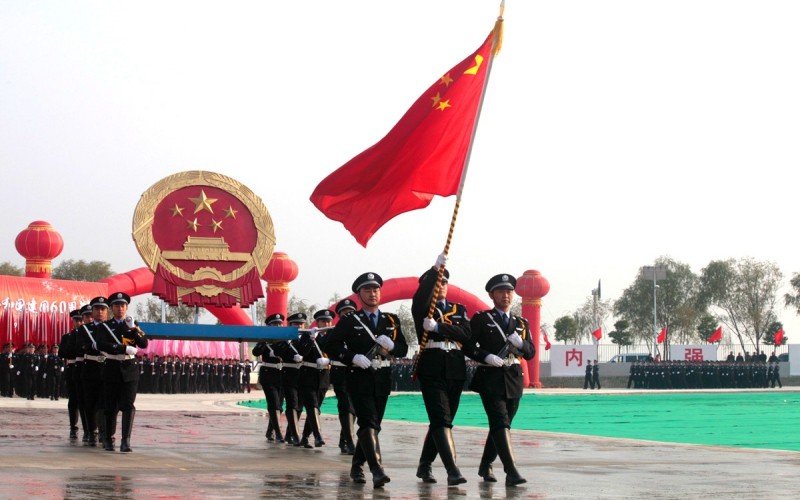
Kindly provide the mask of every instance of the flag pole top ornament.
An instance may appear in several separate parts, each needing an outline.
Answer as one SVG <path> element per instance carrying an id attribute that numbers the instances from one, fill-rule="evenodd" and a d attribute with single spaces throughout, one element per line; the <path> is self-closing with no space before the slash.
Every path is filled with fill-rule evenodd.
<path id="1" fill-rule="evenodd" d="M 230 307 L 237 304 L 247 306 L 264 296 L 260 278 L 269 264 L 276 242 L 273 222 L 261 199 L 240 182 L 220 174 L 206 171 L 185 171 L 163 178 L 148 189 L 142 196 L 134 212 L 132 236 L 139 252 L 146 264 L 154 273 L 153 293 L 172 305 L 209 306 Z"/>

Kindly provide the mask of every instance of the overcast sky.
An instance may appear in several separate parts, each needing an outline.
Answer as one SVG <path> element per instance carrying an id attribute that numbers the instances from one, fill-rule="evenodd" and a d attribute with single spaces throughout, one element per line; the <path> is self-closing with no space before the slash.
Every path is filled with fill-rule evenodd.
<path id="1" fill-rule="evenodd" d="M 323 306 L 334 293 L 346 294 L 356 275 L 371 270 L 386 278 L 418 275 L 434 262 L 445 241 L 455 198 L 437 198 L 429 208 L 399 216 L 385 225 L 363 249 L 341 225 L 324 217 L 307 199 L 323 177 L 381 138 L 427 87 L 482 43 L 498 15 L 499 0 L 307 1 L 301 2 L 223 1 L 18 1 L 0 0 L 0 197 L 4 222 L 0 228 L 0 260 L 25 265 L 13 246 L 16 235 L 35 219 L 49 221 L 65 239 L 63 259 L 105 260 L 119 273 L 144 266 L 131 237 L 132 216 L 141 194 L 165 176 L 190 169 L 218 172 L 240 181 L 261 197 L 275 224 L 277 247 L 299 263 L 300 275 L 291 285 L 293 294 Z M 615 299 L 635 280 L 639 268 L 664 255 L 687 264 L 697 273 L 712 260 L 749 257 L 778 264 L 787 280 L 800 269 L 795 225 L 800 126 L 800 3 L 793 1 L 507 1 L 504 48 L 493 65 L 450 254 L 451 282 L 480 296 L 490 275 L 538 269 L 552 284 L 544 300 L 542 321 L 549 323 L 581 306 L 602 278 L 604 299 Z M 790 338 L 800 339 L 800 322 L 795 312 L 781 308 L 778 313 Z"/>

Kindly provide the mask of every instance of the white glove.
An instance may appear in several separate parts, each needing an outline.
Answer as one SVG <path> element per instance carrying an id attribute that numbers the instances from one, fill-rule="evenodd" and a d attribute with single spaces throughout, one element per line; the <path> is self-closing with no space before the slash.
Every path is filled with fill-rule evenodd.
<path id="1" fill-rule="evenodd" d="M 319 329 L 316 327 L 312 327 L 309 331 L 309 335 L 311 339 L 315 339 L 317 338 Z"/>
<path id="2" fill-rule="evenodd" d="M 293 357 L 293 359 L 295 363 L 299 363 L 303 361 L 303 357 L 301 355 L 297 354 L 296 353 Z"/>
<path id="3" fill-rule="evenodd" d="M 488 365 L 496 367 L 500 367 L 504 365 L 503 359 L 493 354 L 488 354 L 484 359 L 484 363 L 488 364 Z"/>
<path id="4" fill-rule="evenodd" d="M 437 256 L 436 262 L 434 267 L 435 267 L 438 271 L 441 267 L 446 266 L 447 258 L 444 253 L 442 253 Z"/>
<path id="5" fill-rule="evenodd" d="M 394 343 L 388 336 L 384 335 L 381 335 L 376 338 L 376 342 L 387 351 L 391 351 L 394 347 Z"/>
<path id="6" fill-rule="evenodd" d="M 46 379 L 47 375 L 46 372 L 43 376 L 43 379 Z"/>
<path id="7" fill-rule="evenodd" d="M 132 346 L 126 346 L 126 354 L 131 355 L 136 355 L 138 351 L 138 350 L 136 347 Z"/>
<path id="8" fill-rule="evenodd" d="M 39 367 L 37 365 L 35 368 L 35 371 L 39 372 L 37 371 L 39 371 Z"/>
<path id="9" fill-rule="evenodd" d="M 430 332 L 434 332 L 438 331 L 438 324 L 433 318 L 427 317 L 423 320 L 423 326 L 424 330 Z"/>
<path id="10" fill-rule="evenodd" d="M 352 364 L 360 368 L 364 369 L 368 369 L 371 365 L 370 360 L 365 356 L 361 354 L 357 354 L 353 357 Z"/>
<path id="11" fill-rule="evenodd" d="M 523 344 L 523 341 L 521 337 L 515 332 L 507 337 L 508 340 L 513 346 L 517 348 L 521 348 Z"/>
<path id="12" fill-rule="evenodd" d="M 316 361 L 317 365 L 320 366 L 328 366 L 330 362 L 331 361 L 327 358 L 323 358 L 318 358 Z"/>
<path id="13" fill-rule="evenodd" d="M 21 372 L 19 370 L 18 372 L 17 370 L 16 375 L 19 376 Z"/>
<path id="14" fill-rule="evenodd" d="M 127 316 L 124 321 L 126 325 L 129 329 L 133 329 L 135 325 L 134 319 L 130 316 Z"/>

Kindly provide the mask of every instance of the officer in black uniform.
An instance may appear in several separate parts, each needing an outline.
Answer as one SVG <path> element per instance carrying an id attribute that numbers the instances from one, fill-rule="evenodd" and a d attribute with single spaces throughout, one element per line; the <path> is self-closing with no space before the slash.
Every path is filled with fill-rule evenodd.
<path id="1" fill-rule="evenodd" d="M 39 357 L 35 351 L 36 345 L 32 343 L 27 343 L 23 353 L 20 357 L 18 365 L 21 369 L 18 372 L 22 378 L 22 387 L 23 395 L 29 400 L 34 400 L 36 395 L 36 387 L 37 375 L 39 371 Z"/>
<path id="2" fill-rule="evenodd" d="M 329 336 L 326 347 L 331 358 L 349 366 L 347 376 L 347 387 L 352 399 L 359 427 L 357 449 L 354 455 L 350 475 L 357 484 L 366 482 L 362 468 L 365 460 L 370 468 L 374 487 L 379 488 L 391 481 L 382 468 L 378 435 L 391 388 L 391 357 L 404 357 L 408 350 L 399 319 L 396 314 L 380 312 L 379 308 L 381 295 L 382 278 L 375 273 L 367 272 L 356 278 L 352 286 L 353 292 L 357 294 L 363 309 L 341 319 Z"/>
<path id="3" fill-rule="evenodd" d="M 58 400 L 60 395 L 62 377 L 64 369 L 64 364 L 62 359 L 59 355 L 59 350 L 60 346 L 57 344 L 52 344 L 50 352 L 46 359 L 46 372 L 45 374 L 46 392 L 50 400 Z"/>
<path id="4" fill-rule="evenodd" d="M 594 389 L 594 385 L 592 373 L 593 373 L 592 368 L 592 361 L 588 359 L 585 370 L 584 384 L 583 389 L 586 390 L 591 386 L 591 389 Z"/>
<path id="5" fill-rule="evenodd" d="M 296 348 L 296 340 L 286 340 L 286 349 L 282 349 L 281 354 L 283 362 L 282 384 L 286 410 L 287 428 L 285 435 L 285 441 L 287 445 L 301 446 L 300 437 L 299 421 L 302 411 L 298 392 L 299 370 L 302 363 L 303 357 Z M 306 314 L 299 312 L 288 316 L 287 321 L 288 325 L 300 328 L 304 328 L 307 318 Z"/>
<path id="6" fill-rule="evenodd" d="M 302 365 L 299 372 L 298 387 L 300 397 L 306 412 L 306 418 L 301 440 L 301 444 L 308 449 L 312 447 L 308 441 L 310 434 L 314 435 L 314 447 L 320 447 L 325 445 L 321 432 L 320 409 L 330 384 L 330 360 L 324 352 L 324 341 L 327 335 L 327 330 L 318 330 L 331 326 L 334 318 L 334 312 L 326 308 L 315 312 L 313 316 L 318 325 L 303 333 L 297 343 L 297 349 L 303 357 Z"/>
<path id="7" fill-rule="evenodd" d="M 353 455 L 355 452 L 354 430 L 355 418 L 355 411 L 349 394 L 346 388 L 346 378 L 347 366 L 340 361 L 332 360 L 331 365 L 330 378 L 337 401 L 337 409 L 340 425 L 340 432 L 339 447 L 342 454 Z M 355 312 L 356 310 L 356 303 L 350 299 L 345 298 L 338 302 L 335 307 L 336 314 L 341 318 Z"/>
<path id="8" fill-rule="evenodd" d="M 519 357 L 529 360 L 535 356 L 535 348 L 532 344 L 528 320 L 510 313 L 517 279 L 508 274 L 498 274 L 488 281 L 485 288 L 494 304 L 495 308 L 475 314 L 471 320 L 472 339 L 476 349 L 472 357 L 483 364 L 477 370 L 471 384 L 471 390 L 479 393 L 488 419 L 490 428 L 478 473 L 485 481 L 492 482 L 496 481 L 491 464 L 499 454 L 506 474 L 506 486 L 513 486 L 527 482 L 517 470 L 510 438 L 511 424 L 519 406 L 523 388 L 523 375 Z"/>
<path id="9" fill-rule="evenodd" d="M 592 367 L 592 389 L 601 389 L 601 385 L 599 375 L 599 367 L 598 360 L 594 360 Z"/>
<path id="10" fill-rule="evenodd" d="M 89 436 L 86 445 L 96 447 L 98 436 L 104 441 L 105 428 L 103 379 L 102 372 L 105 358 L 98 348 L 97 343 L 99 328 L 107 319 L 108 309 L 107 299 L 103 297 L 95 297 L 90 302 L 92 321 L 83 325 L 78 331 L 78 343 L 82 350 L 84 359 L 81 374 L 81 383 L 83 390 Z"/>
<path id="11" fill-rule="evenodd" d="M 283 342 L 272 344 L 265 342 L 258 342 L 252 350 L 253 355 L 260 359 L 260 365 L 258 377 L 259 382 L 265 395 L 269 420 L 267 431 L 265 436 L 268 441 L 284 442 L 280 426 L 280 416 L 283 410 L 282 375 L 283 362 L 279 352 L 289 347 Z M 265 318 L 265 326 L 281 327 L 284 323 L 284 316 L 278 312 Z"/>
<path id="12" fill-rule="evenodd" d="M 14 355 L 13 350 L 14 346 L 13 342 L 8 342 L 3 345 L 3 351 L 0 355 L 0 396 L 5 397 L 13 397 L 13 387 L 11 381 L 12 370 L 14 369 Z"/>
<path id="13" fill-rule="evenodd" d="M 426 340 L 417 360 L 416 371 L 430 424 L 424 442 L 416 475 L 428 484 L 437 482 L 432 473 L 432 464 L 438 453 L 447 471 L 449 486 L 461 484 L 466 482 L 455 462 L 456 452 L 452 434 L 453 421 L 458 408 L 466 377 L 466 364 L 463 350 L 472 350 L 470 326 L 465 305 L 447 301 L 449 271 L 444 269 L 433 316 L 428 317 L 436 286 L 439 268 L 445 265 L 446 259 L 442 253 L 437 259 L 436 264 L 419 278 L 419 285 L 412 301 L 412 313 L 420 346 Z"/>
<path id="14" fill-rule="evenodd" d="M 97 345 L 106 358 L 103 372 L 105 395 L 105 413 L 106 431 L 104 449 L 108 451 L 114 451 L 113 438 L 116 432 L 117 413 L 122 412 L 122 433 L 120 447 L 120 452 L 131 452 L 130 440 L 135 414 L 134 402 L 136 398 L 140 373 L 136 358 L 139 349 L 147 348 L 148 342 L 143 331 L 138 327 L 134 319 L 127 314 L 130 297 L 123 292 L 116 292 L 109 297 L 113 318 L 98 327 Z"/>

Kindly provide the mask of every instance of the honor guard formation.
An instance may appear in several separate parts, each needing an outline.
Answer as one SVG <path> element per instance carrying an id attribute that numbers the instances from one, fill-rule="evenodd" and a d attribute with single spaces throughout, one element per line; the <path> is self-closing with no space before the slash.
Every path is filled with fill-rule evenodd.
<path id="1" fill-rule="evenodd" d="M 433 267 L 421 275 L 412 303 L 412 315 L 421 350 L 413 366 L 402 359 L 409 350 L 399 318 L 380 309 L 383 280 L 377 273 L 367 272 L 357 277 L 351 287 L 358 300 L 343 299 L 332 310 L 324 309 L 314 313 L 315 327 L 307 328 L 308 318 L 302 313 L 271 315 L 265 319 L 266 326 L 298 326 L 300 334 L 296 340 L 257 343 L 251 352 L 257 357 L 258 379 L 266 397 L 268 417 L 265 439 L 277 445 L 310 448 L 325 446 L 319 415 L 324 397 L 331 385 L 336 398 L 339 426 L 338 446 L 341 453 L 351 456 L 350 479 L 356 483 L 367 483 L 367 470 L 374 488 L 381 488 L 391 481 L 382 464 L 392 457 L 381 452 L 380 434 L 390 394 L 397 382 L 392 375 L 392 365 L 402 364 L 401 376 L 418 379 L 429 423 L 416 474 L 424 483 L 437 483 L 433 467 L 438 456 L 446 472 L 448 487 L 468 482 L 456 463 L 456 449 L 452 429 L 462 391 L 468 378 L 467 359 L 478 363 L 469 387 L 480 394 L 490 425 L 478 473 L 485 482 L 497 482 L 492 465 L 499 458 L 505 473 L 505 485 L 512 486 L 527 482 L 516 469 L 510 431 L 523 391 L 523 374 L 519 359 L 533 359 L 535 352 L 527 320 L 510 312 L 517 280 L 509 274 L 496 275 L 487 282 L 486 291 L 495 307 L 470 316 L 464 305 L 448 301 L 447 294 L 449 276 L 444 255 L 440 255 Z M 299 421 L 304 409 L 307 416 L 301 432 Z M 285 430 L 282 426 L 282 414 L 285 418 Z"/>
<path id="2" fill-rule="evenodd" d="M 270 443 L 301 448 L 318 448 L 325 445 L 319 410 L 331 386 L 336 397 L 339 426 L 338 446 L 341 454 L 351 456 L 350 478 L 356 483 L 367 483 L 367 470 L 376 489 L 391 482 L 382 464 L 392 457 L 381 452 L 380 434 L 390 393 L 398 385 L 391 366 L 398 364 L 399 379 L 418 380 L 429 422 L 415 475 L 426 483 L 437 483 L 433 465 L 438 457 L 444 467 L 448 487 L 468 482 L 456 463 L 457 454 L 452 429 L 464 384 L 480 395 L 490 426 L 477 475 L 487 482 L 497 482 L 492 464 L 499 458 L 505 473 L 505 485 L 512 486 L 527 482 L 516 469 L 510 430 L 523 393 L 523 374 L 519 359 L 532 360 L 535 352 L 527 320 L 510 312 L 517 280 L 509 274 L 498 274 L 487 281 L 486 291 L 495 307 L 470 316 L 464 305 L 447 300 L 449 272 L 445 267 L 446 258 L 442 253 L 433 267 L 422 274 L 412 302 L 412 316 L 421 350 L 412 364 L 406 358 L 408 347 L 398 315 L 380 310 L 383 279 L 371 271 L 357 277 L 351 287 L 358 300 L 343 299 L 332 309 L 317 310 L 310 320 L 303 312 L 269 315 L 265 320 L 266 326 L 297 326 L 300 336 L 291 340 L 257 343 L 251 351 L 258 361 L 255 368 L 267 405 L 268 421 L 265 437 Z M 0 387 L 4 396 L 68 398 L 69 439 L 77 441 L 81 430 L 83 445 L 116 452 L 118 422 L 120 429 L 119 452 L 130 453 L 137 392 L 249 392 L 251 365 L 237 360 L 171 356 L 147 356 L 148 338 L 128 312 L 131 297 L 118 291 L 107 297 L 96 297 L 80 309 L 70 313 L 74 328 L 62 336 L 60 345 L 42 346 L 27 345 L 15 352 L 12 344 L 5 344 L 1 358 Z"/>

